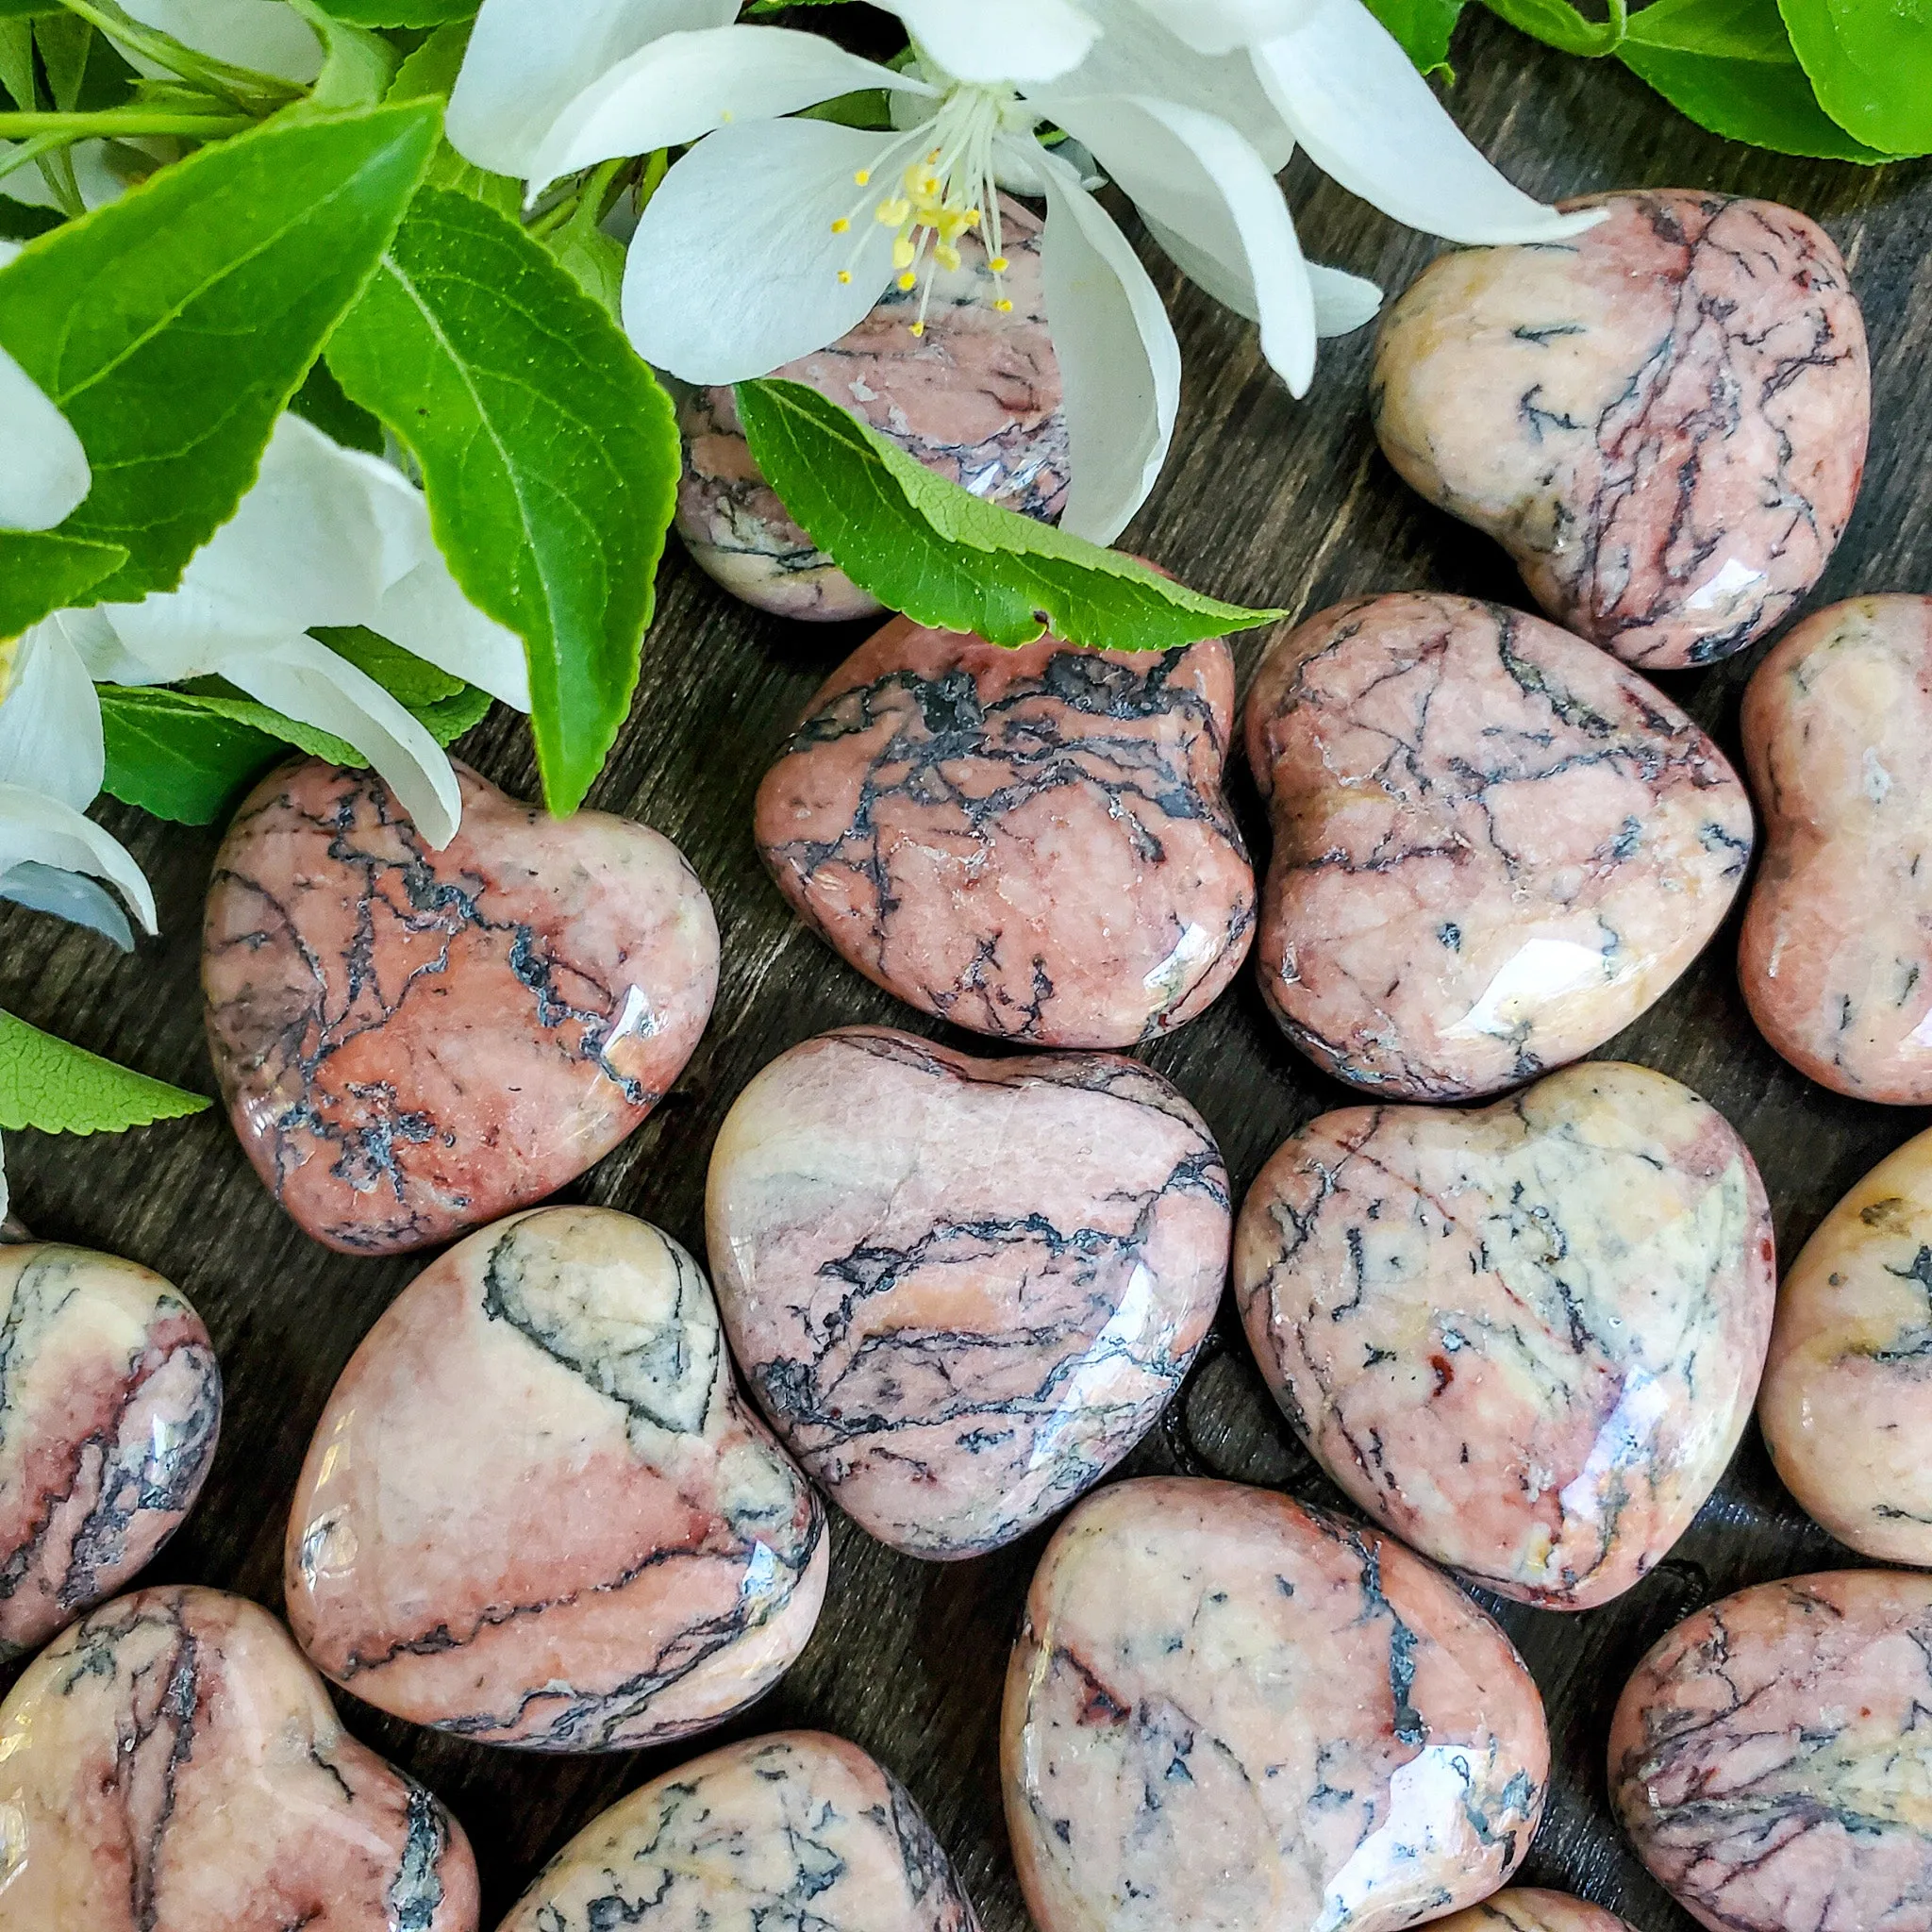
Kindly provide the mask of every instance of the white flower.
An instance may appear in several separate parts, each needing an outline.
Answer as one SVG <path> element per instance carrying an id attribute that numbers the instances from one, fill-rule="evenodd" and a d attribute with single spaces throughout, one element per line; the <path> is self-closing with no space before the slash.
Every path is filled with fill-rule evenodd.
<path id="1" fill-rule="evenodd" d="M 323 57 L 320 38 L 293 8 L 279 0 L 123 0 L 125 11 L 142 25 L 164 32 L 196 52 L 263 74 L 304 85 L 312 82 L 321 71 Z M 159 77 L 164 70 L 117 42 L 117 47 L 148 78 Z"/>
<path id="2" fill-rule="evenodd" d="M 92 482 L 90 466 L 79 439 L 60 412 L 7 351 L 0 346 L 0 529 L 44 531 L 63 522 L 88 494 Z M 0 269 L 21 253 L 18 244 L 0 241 Z"/>
<path id="3" fill-rule="evenodd" d="M 1408 223 L 1460 241 L 1552 240 L 1594 218 L 1561 216 L 1514 189 L 1467 142 L 1392 39 L 1357 0 L 884 0 L 912 32 L 918 58 L 904 74 L 857 58 L 815 34 L 734 24 L 727 0 L 600 0 L 590 27 L 560 33 L 551 0 L 485 0 L 448 117 L 451 139 L 473 161 L 526 177 L 533 189 L 607 158 L 695 142 L 646 207 L 632 242 L 624 305 L 627 329 L 644 358 L 696 384 L 756 377 L 839 338 L 863 319 L 889 282 L 947 264 L 963 231 L 980 225 L 998 261 L 997 186 L 1046 196 L 1043 275 L 1073 452 L 1065 528 L 1110 542 L 1145 498 L 1165 458 L 1178 404 L 1179 356 L 1170 323 L 1141 261 L 1066 160 L 1036 138 L 1049 125 L 1074 137 L 1129 196 L 1181 270 L 1260 326 L 1263 353 L 1297 395 L 1311 381 L 1317 335 L 1359 327 L 1380 304 L 1374 285 L 1304 261 L 1276 175 L 1299 141 L 1338 181 Z M 887 89 L 899 127 L 883 135 L 791 115 L 848 91 Z"/>

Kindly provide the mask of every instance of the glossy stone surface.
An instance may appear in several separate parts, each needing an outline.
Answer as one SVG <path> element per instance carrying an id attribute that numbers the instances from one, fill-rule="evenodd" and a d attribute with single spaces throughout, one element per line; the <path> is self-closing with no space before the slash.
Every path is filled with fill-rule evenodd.
<path id="1" fill-rule="evenodd" d="M 979 1060 L 900 1033 L 867 1027 L 820 1036 L 779 1058 L 748 1086 L 726 1120 L 711 1160 L 707 1241 L 732 1349 L 775 1427 L 819 1484 L 874 1536 L 916 1557 L 962 1557 L 1008 1543 L 1090 1488 L 1145 1434 L 1180 1384 L 1212 1320 L 1225 1277 L 1231 1225 L 1227 1174 L 1207 1124 L 1170 1083 L 1131 1060 L 1090 1054 Z"/>
<path id="2" fill-rule="evenodd" d="M 95 1608 L 30 1664 L 0 1708 L 0 1917 L 8 1927 L 126 1932 L 475 1932 L 479 1911 L 476 1872 L 463 1831 L 433 1795 L 341 1731 L 327 1694 L 275 1620 L 250 1602 L 208 1589 L 147 1590 Z"/>
<path id="3" fill-rule="evenodd" d="M 1395 1542 L 1272 1492 L 1182 1478 L 1118 1484 L 1084 1501 L 1055 1536 L 1035 1576 L 1008 1679 L 1001 1746 L 1008 1815 L 1019 1874 L 1038 1932 L 1382 1932 L 1474 1902 L 1498 1888 L 1526 1853 L 1543 1803 L 1550 1752 L 1539 1693 L 1505 1635 L 1450 1582 Z"/>
<path id="4" fill-rule="evenodd" d="M 120 1589 L 152 1558 L 192 1507 L 214 1455 L 222 1410 L 222 1380 L 208 1331 L 189 1302 L 163 1278 L 129 1261 L 69 1246 L 0 1245 L 0 1664 L 36 1648 L 87 1607 Z"/>
<path id="5" fill-rule="evenodd" d="M 1717 1112 L 1675 1081 L 1638 1067 L 1594 1062 L 1567 1070 L 1480 1112 L 1371 1107 L 1325 1114 L 1285 1142 L 1244 1202 L 1236 1241 L 1236 1291 L 1256 1358 L 1297 1433 L 1351 1499 L 1416 1548 L 1507 1596 L 1558 1609 L 1590 1608 L 1629 1589 L 1675 1543 L 1723 1474 L 1749 1419 L 1771 1327 L 1775 1280 L 1769 1203 L 1749 1150 Z"/>
<path id="6" fill-rule="evenodd" d="M 736 1743 L 658 1777 L 599 1816 L 558 1853 L 504 1922 L 498 1932 L 602 1932 L 624 1925 L 665 1932 L 978 1932 L 973 1906 L 917 1806 L 894 1776 L 855 1745 L 825 1734 L 790 1731 Z"/>
<path id="7" fill-rule="evenodd" d="M 337 1383 L 309 1448 L 289 1524 L 284 1578 L 290 1621 L 304 1650 L 326 1674 L 378 1708 L 481 1741 L 556 1751 L 616 1750 L 672 1739 L 715 1724 L 761 1695 L 791 1664 L 813 1630 L 830 1562 L 819 1500 L 736 1393 L 711 1292 L 692 1257 L 650 1225 L 602 1208 L 557 1208 L 526 1214 L 474 1235 L 425 1269 L 375 1324 Z"/>
<path id="8" fill-rule="evenodd" d="M 877 631 L 822 688 L 757 795 L 756 834 L 763 858 L 789 901 L 853 966 L 908 1004 L 974 1031 L 1045 1046 L 1122 1047 L 1157 1037 L 1197 1016 L 1229 983 L 1252 939 L 1255 890 L 1244 846 L 1221 792 L 1235 698 L 1232 656 L 1219 639 L 1169 652 L 1093 654 L 1047 641 L 1014 650 L 899 620 Z"/>
<path id="9" fill-rule="evenodd" d="M 309 759 L 272 774 L 240 809 L 218 857 L 205 924 L 203 978 L 213 1062 L 238 1135 L 263 1179 L 304 1229 L 337 1249 L 375 1254 L 423 1247 L 549 1194 L 608 1153 L 645 1118 L 688 1060 L 710 1013 L 718 972 L 718 929 L 703 888 L 670 841 L 640 824 L 591 811 L 562 823 L 511 799 L 459 765 L 464 823 L 445 852 L 428 849 L 378 777 Z"/>
<path id="10" fill-rule="evenodd" d="M 1538 602 L 1561 623 L 1637 665 L 1657 670 L 1709 661 L 1739 650 L 1777 625 L 1819 577 L 1850 516 L 1862 475 L 1870 415 L 1870 376 L 1862 317 L 1838 247 L 1807 216 L 1772 203 L 1680 189 L 1610 194 L 1565 205 L 1607 210 L 1600 224 L 1565 242 L 1462 250 L 1440 257 L 1386 313 L 1377 343 L 1371 395 L 1377 435 L 1392 465 L 1423 495 L 1506 544 Z"/>
<path id="11" fill-rule="evenodd" d="M 1774 1047 L 1813 1080 L 1861 1100 L 1932 1105 L 1932 597 L 1894 595 L 1855 599 L 1812 614 L 1770 651 L 1746 690 L 1741 717 L 1747 767 L 1766 824 L 1766 858 L 1753 888 L 1740 942 L 1740 975 L 1753 1016 Z"/>
<path id="12" fill-rule="evenodd" d="M 1876 1559 L 1932 1567 L 1932 1131 L 1907 1143 L 1865 1176 L 1822 1223 L 1791 1266 L 1781 1288 L 1758 1408 L 1761 1430 L 1782 1480 L 1814 1519 L 1854 1549 Z"/>
<path id="13" fill-rule="evenodd" d="M 1707 736 L 1647 681 L 1553 625 L 1497 606 L 1438 594 L 1398 593 L 1337 605 L 1286 634 L 1269 652 L 1248 700 L 1245 725 L 1250 766 L 1272 808 L 1274 838 L 1257 954 L 1264 992 L 1289 1037 L 1325 1070 L 1370 1091 L 1406 1099 L 1460 1099 L 1497 1091 L 1591 1052 L 1660 998 L 1717 930 L 1740 886 L 1752 849 L 1752 811 L 1741 783 Z"/>
<path id="14" fill-rule="evenodd" d="M 1619 1700 L 1608 1743 L 1611 1801 L 1644 1863 L 1691 1914 L 1715 1932 L 1928 1932 L 1932 1919 L 1932 1575 L 1864 1570 L 1764 1583 L 1720 1601 L 1679 1624 L 1643 1659 Z"/>
<path id="15" fill-rule="evenodd" d="M 1059 370 L 1046 324 L 1039 219 L 1019 203 L 1002 198 L 1003 244 L 1009 266 L 1003 278 L 992 275 L 980 239 L 961 236 L 959 270 L 936 275 L 922 335 L 913 335 L 924 291 L 891 289 L 864 321 L 841 339 L 773 373 L 809 385 L 847 408 L 918 460 L 986 500 L 1049 523 L 1060 514 L 1070 477 Z M 841 572 L 791 518 L 757 466 L 742 432 L 730 388 L 696 389 L 679 409 L 686 462 L 678 494 L 677 526 L 692 558 L 724 588 L 759 608 L 796 619 L 830 621 L 875 615 L 882 607 Z M 1004 294 L 1014 306 L 1003 315 L 993 306 Z"/>
<path id="16" fill-rule="evenodd" d="M 1605 1908 L 1560 1892 L 1530 1888 L 1509 1889 L 1494 1893 L 1480 1904 L 1447 1918 L 1431 1922 L 1442 1932 L 1633 1932 L 1625 1922 Z"/>

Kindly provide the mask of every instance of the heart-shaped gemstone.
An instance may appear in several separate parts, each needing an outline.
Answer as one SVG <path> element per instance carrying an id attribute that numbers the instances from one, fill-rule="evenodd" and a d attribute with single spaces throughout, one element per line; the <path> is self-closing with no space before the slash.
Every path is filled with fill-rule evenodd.
<path id="1" fill-rule="evenodd" d="M 525 1214 L 473 1235 L 427 1267 L 378 1320 L 338 1381 L 310 1444 L 289 1524 L 284 1582 L 291 1623 L 305 1652 L 326 1674 L 382 1710 L 486 1742 L 558 1751 L 623 1750 L 708 1728 L 760 1696 L 789 1667 L 812 1633 L 830 1563 L 822 1505 L 737 1392 L 710 1289 L 691 1257 L 651 1225 L 602 1208 L 557 1208 Z"/>
<path id="2" fill-rule="evenodd" d="M 460 765 L 463 826 L 444 852 L 429 849 L 376 774 L 308 760 L 272 774 L 241 808 L 221 849 L 208 905 L 202 974 L 213 1061 L 238 1136 L 275 1197 L 309 1234 L 346 1252 L 379 1253 L 419 1248 L 548 1195 L 608 1153 L 642 1121 L 683 1069 L 709 1016 L 719 969 L 717 926 L 701 884 L 670 841 L 633 822 L 589 811 L 562 823 L 511 799 Z"/>
<path id="3" fill-rule="evenodd" d="M 1469 1909 L 1434 1923 L 1438 1932 L 1633 1932 L 1624 1921 L 1602 1907 L 1566 1894 L 1532 1888 L 1513 1888 L 1495 1893 Z"/>
<path id="4" fill-rule="evenodd" d="M 1767 825 L 1766 854 L 1747 908 L 1740 948 L 1740 977 L 1754 1017 L 1773 1046 L 1811 1079 L 1857 1099 L 1917 1106 L 1932 1104 L 1932 596 L 1888 595 L 1856 599 L 1815 613 L 1795 626 L 1764 658 L 1746 690 L 1741 719 L 1747 768 Z"/>
<path id="5" fill-rule="evenodd" d="M 852 965 L 908 1004 L 977 1032 L 1050 1046 L 1123 1047 L 1158 1036 L 1197 1015 L 1224 989 L 1248 948 L 1254 923 L 1254 882 L 1243 844 L 1221 793 L 1234 695 L 1232 657 L 1219 639 L 1167 652 L 1090 653 L 1048 640 L 1013 650 L 899 619 L 875 633 L 825 684 L 758 793 L 755 825 L 760 851 L 786 896 Z"/>
<path id="6" fill-rule="evenodd" d="M 34 1660 L 0 1708 L 0 1890 L 7 1925 L 63 1932 L 476 1932 L 479 1907 L 476 1870 L 464 1833 L 433 1795 L 341 1731 L 326 1691 L 275 1619 L 251 1602 L 210 1590 L 172 1588 L 141 1591 L 95 1608 Z"/>
<path id="7" fill-rule="evenodd" d="M 1502 1630 L 1448 1581 L 1397 1543 L 1275 1493 L 1203 1480 L 1159 1479 L 1114 1485 L 1079 1505 L 1050 1543 L 1033 1582 L 1007 1682 L 1001 1753 L 1008 1819 L 1025 1900 L 1040 1932 L 1379 1932 L 1472 1903 L 1497 1889 L 1526 1854 L 1544 1801 L 1550 1749 L 1538 1690 Z"/>
<path id="8" fill-rule="evenodd" d="M 1749 1149 L 1718 1113 L 1679 1083 L 1639 1067 L 1589 1062 L 1478 1112 L 1368 1107 L 1324 1115 L 1287 1141 L 1263 1170 L 1245 1202 L 1236 1236 L 1236 1291 L 1257 1359 L 1296 1432 L 1353 1501 L 1417 1548 L 1503 1594 L 1554 1608 L 1588 1608 L 1630 1589 L 1678 1539 L 1721 1476 L 1750 1416 L 1770 1331 L 1775 1281 L 1769 1204 Z"/>
<path id="9" fill-rule="evenodd" d="M 207 1329 L 186 1299 L 161 1277 L 134 1263 L 75 1248 L 49 1245 L 0 1246 L 0 1663 L 33 1650 L 89 1606 L 125 1585 L 177 1528 L 197 1496 L 215 1450 L 222 1410 L 222 1379 Z"/>
<path id="10" fill-rule="evenodd" d="M 1436 594 L 1404 592 L 1334 607 L 1290 632 L 1269 652 L 1247 704 L 1249 762 L 1272 806 L 1275 842 L 1264 897 L 1259 961 L 1263 989 L 1285 1031 L 1324 1068 L 1370 1091 L 1413 1099 L 1463 1099 L 1500 1091 L 1591 1051 L 1660 997 L 1715 933 L 1741 883 L 1754 839 L 1750 803 L 1739 779 L 1706 734 L 1644 679 L 1548 623 L 1497 606 Z"/>
<path id="11" fill-rule="evenodd" d="M 1392 465 L 1423 495 L 1507 545 L 1539 603 L 1560 622 L 1640 667 L 1676 668 L 1730 655 L 1774 626 L 1820 576 L 1849 518 L 1862 475 L 1871 407 L 1863 320 L 1839 249 L 1808 217 L 1775 204 L 1701 192 L 1662 190 L 1612 194 L 1567 205 L 1604 209 L 1601 223 L 1564 242 L 1469 249 L 1440 257 L 1386 313 L 1376 347 L 1371 396 L 1377 436 Z"/>
<path id="12" fill-rule="evenodd" d="M 1090 1488 L 1150 1428 L 1184 1376 L 1211 1323 L 1225 1275 L 1231 1220 L 1226 1173 L 1207 1125 L 1170 1083 L 1132 1060 L 1091 1054 L 980 1060 L 886 1029 L 848 1029 L 805 1042 L 768 1066 L 740 1096 L 719 1137 L 708 1177 L 708 1239 L 732 1348 L 772 1422 L 815 1479 L 872 1535 L 916 1557 L 961 1557 L 1006 1544 Z"/>
<path id="13" fill-rule="evenodd" d="M 675 1932 L 774 1932 L 795 1926 L 817 1932 L 978 1932 L 974 1907 L 919 1808 L 896 1778 L 858 1747 L 829 1735 L 791 1731 L 736 1743 L 657 1778 L 591 1822 L 556 1856 L 499 1928 L 499 1932 L 600 1932 L 642 1924 Z"/>

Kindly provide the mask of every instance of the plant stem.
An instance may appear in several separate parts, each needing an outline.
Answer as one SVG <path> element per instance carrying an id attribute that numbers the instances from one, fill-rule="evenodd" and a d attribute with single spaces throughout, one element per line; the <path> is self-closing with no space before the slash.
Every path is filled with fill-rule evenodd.
<path id="1" fill-rule="evenodd" d="M 154 135 L 173 135 L 204 140 L 238 133 L 255 124 L 250 117 L 239 114 L 222 115 L 157 112 L 148 114 L 136 109 L 107 109 L 92 112 L 0 112 L 0 138 L 29 140 L 49 136 L 61 142 L 97 137 L 110 139 Z"/>
<path id="2" fill-rule="evenodd" d="M 164 32 L 145 25 L 125 12 L 115 0 L 60 0 L 69 11 L 176 75 L 187 77 L 249 109 L 281 105 L 300 98 L 305 91 L 287 81 L 201 54 Z"/>

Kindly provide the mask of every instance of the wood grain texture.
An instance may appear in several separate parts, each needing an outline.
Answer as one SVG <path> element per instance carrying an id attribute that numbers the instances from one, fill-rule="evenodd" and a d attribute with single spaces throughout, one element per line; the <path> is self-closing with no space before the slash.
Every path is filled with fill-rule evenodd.
<path id="1" fill-rule="evenodd" d="M 724 981 L 714 1022 L 672 1098 L 568 1195 L 644 1215 L 699 1251 L 706 1163 L 725 1109 L 753 1074 L 782 1049 L 834 1024 L 877 1022 L 946 1036 L 868 984 L 797 924 L 757 861 L 749 828 L 757 781 L 816 686 L 866 632 L 791 625 L 734 605 L 674 554 L 631 724 L 591 803 L 643 819 L 677 841 L 711 891 L 724 933 Z M 1047 1532 L 977 1561 L 939 1568 L 893 1555 L 839 1520 L 828 1611 L 803 1659 L 769 1701 L 700 1747 L 625 1757 L 539 1762 L 414 1730 L 342 1699 L 352 1729 L 430 1783 L 464 1822 L 479 1852 L 490 1927 L 545 1857 L 606 1804 L 699 1748 L 782 1725 L 824 1727 L 860 1742 L 902 1775 L 957 1859 L 991 1932 L 1025 1926 L 1001 1824 L 996 1751 L 999 1689 L 1024 1591 Z M 277 1607 L 282 1529 L 306 1441 L 355 1343 L 423 1261 L 349 1259 L 312 1243 L 273 1206 L 218 1112 L 110 1141 L 8 1137 L 15 1211 L 42 1234 L 139 1258 L 182 1285 L 209 1322 L 228 1379 L 225 1436 L 202 1502 L 148 1578 L 222 1584 Z M 1553 196 L 1639 185 L 1712 188 L 1784 200 L 1822 220 L 1846 255 L 1871 326 L 1875 382 L 1874 458 L 1848 536 L 1807 608 L 1857 591 L 1932 590 L 1932 469 L 1924 453 L 1932 386 L 1932 164 L 1869 171 L 1766 157 L 1702 135 L 1617 66 L 1566 60 L 1483 16 L 1458 39 L 1455 113 L 1525 188 Z M 1155 265 L 1174 303 L 1187 365 L 1180 435 L 1165 483 L 1127 541 L 1208 591 L 1302 614 L 1353 594 L 1419 587 L 1525 601 L 1503 553 L 1403 488 L 1374 448 L 1364 407 L 1367 335 L 1326 345 L 1312 397 L 1296 404 L 1261 362 L 1254 331 Z M 1556 1737 L 1555 1799 L 1522 1881 L 1583 1893 L 1653 1932 L 1690 1926 L 1637 1864 L 1607 1810 L 1603 1748 L 1617 1692 L 1646 1646 L 1690 1609 L 1747 1583 L 1851 1560 L 1778 1486 L 1754 1427 L 1725 1481 L 1676 1551 L 1630 1595 L 1579 1617 L 1492 1603 L 1543 1688 Z M 1742 1132 L 1764 1170 L 1786 1257 L 1863 1171 L 1928 1123 L 1925 1112 L 1862 1105 L 1811 1086 L 1757 1039 L 1735 983 L 1736 919 L 1664 1002 L 1602 1051 L 1671 1073 L 1711 1099 Z M 0 916 L 0 1007 L 144 1070 L 212 1092 L 195 986 L 200 908 L 217 840 L 108 809 L 156 886 L 165 932 L 125 961 L 93 938 L 8 907 Z M 1145 1055 L 1208 1116 L 1240 1192 L 1290 1130 L 1349 1097 L 1286 1045 L 1246 973 L 1206 1016 Z M 1128 1463 L 1128 1473 L 1208 1472 L 1340 1504 L 1273 1409 L 1226 1302 L 1209 1348 L 1168 1420 Z M 1437 246 L 1386 222 L 1297 163 L 1290 180 L 1308 253 L 1401 289 Z M 1735 758 L 1737 703 L 1757 653 L 1661 680 Z M 526 729 L 499 712 L 467 741 L 464 755 L 514 793 L 536 788 Z M 1233 799 L 1259 852 L 1266 824 L 1243 772 Z M 1245 678 L 1267 640 L 1258 634 L 1234 641 Z"/>

